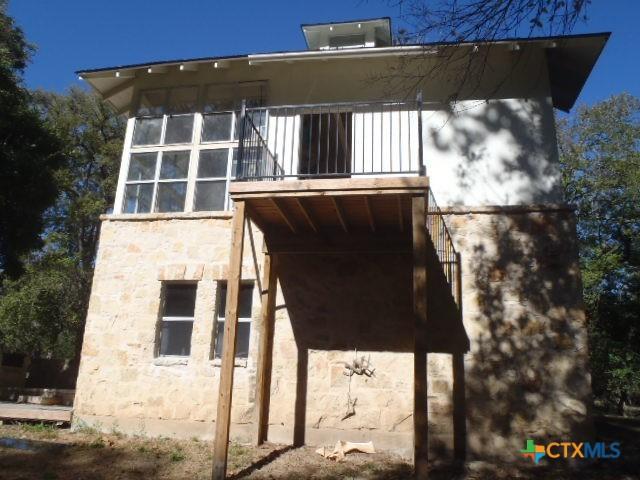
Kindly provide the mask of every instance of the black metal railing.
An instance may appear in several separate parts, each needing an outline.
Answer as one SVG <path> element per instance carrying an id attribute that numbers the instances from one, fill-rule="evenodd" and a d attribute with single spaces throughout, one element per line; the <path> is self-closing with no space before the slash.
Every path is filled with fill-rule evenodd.
<path id="1" fill-rule="evenodd" d="M 237 180 L 247 179 L 276 180 L 283 177 L 284 171 L 277 161 L 276 158 L 270 150 L 266 141 L 263 137 L 259 128 L 256 123 L 261 124 L 263 119 L 266 115 L 265 110 L 260 110 L 248 111 L 243 104 L 239 119 L 239 136 L 238 151 L 235 168 L 235 176 Z"/>
<path id="2" fill-rule="evenodd" d="M 236 175 L 237 180 L 256 180 L 283 179 L 288 177 L 304 179 L 360 176 L 405 175 L 424 175 L 420 121 L 422 105 L 420 99 L 409 102 L 372 102 L 279 106 L 255 109 L 243 108 L 239 120 L 240 133 Z"/>
<path id="3" fill-rule="evenodd" d="M 438 206 L 433 195 L 431 188 L 428 189 L 428 198 L 426 226 L 433 246 L 452 295 L 459 308 L 461 307 L 461 262 L 460 255 L 456 250 L 450 233 L 441 210 Z"/>

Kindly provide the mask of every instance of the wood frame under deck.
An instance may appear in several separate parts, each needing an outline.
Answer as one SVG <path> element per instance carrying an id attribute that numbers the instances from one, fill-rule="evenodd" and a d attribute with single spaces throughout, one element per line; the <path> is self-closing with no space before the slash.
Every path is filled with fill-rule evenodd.
<path id="1" fill-rule="evenodd" d="M 427 322 L 427 249 L 429 244 L 426 223 L 429 182 L 428 177 L 405 177 L 401 178 L 385 178 L 310 180 L 234 183 L 229 190 L 235 205 L 233 221 L 227 297 L 227 304 L 214 449 L 213 480 L 223 480 L 226 475 L 232 394 L 237 322 L 244 231 L 247 218 L 263 230 L 267 247 L 263 270 L 261 331 L 258 357 L 256 443 L 266 441 L 268 421 L 278 256 L 290 254 L 365 252 L 413 252 L 414 346 L 414 461 L 416 476 L 426 478 L 428 471 L 427 354 L 425 339 Z"/>

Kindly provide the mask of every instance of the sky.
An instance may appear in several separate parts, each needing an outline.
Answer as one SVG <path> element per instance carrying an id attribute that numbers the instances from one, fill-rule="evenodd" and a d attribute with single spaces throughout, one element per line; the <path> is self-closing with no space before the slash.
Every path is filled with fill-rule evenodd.
<path id="1" fill-rule="evenodd" d="M 399 11 L 390 0 L 325 0 L 321 2 L 264 0 L 223 1 L 219 0 L 60 0 L 9 0 L 9 12 L 37 50 L 24 77 L 29 88 L 40 88 L 62 92 L 74 84 L 81 84 L 74 72 L 78 70 L 163 60 L 304 49 L 305 45 L 299 24 L 390 16 L 395 26 L 400 25 Z M 640 44 L 640 31 L 637 27 L 640 16 L 640 2 L 633 0 L 592 0 L 588 13 L 588 21 L 577 26 L 573 33 L 612 31 L 612 35 L 578 100 L 578 104 L 592 104 L 618 93 L 627 92 L 640 97 L 640 56 L 636 50 Z"/>

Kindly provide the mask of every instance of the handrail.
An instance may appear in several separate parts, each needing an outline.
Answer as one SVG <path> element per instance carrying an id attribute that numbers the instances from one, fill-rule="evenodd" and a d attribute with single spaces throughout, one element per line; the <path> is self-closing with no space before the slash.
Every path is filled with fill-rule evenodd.
<path id="1" fill-rule="evenodd" d="M 437 204 L 431 188 L 429 188 L 428 193 L 426 225 L 435 251 L 444 275 L 449 286 L 452 295 L 459 308 L 461 308 L 461 300 L 460 255 L 456 250 L 450 233 L 441 210 Z"/>
<path id="2" fill-rule="evenodd" d="M 266 141 L 253 121 L 251 113 L 243 106 L 241 112 L 239 124 L 240 128 L 238 155 L 236 170 L 236 179 L 241 180 L 249 180 L 253 179 L 268 180 L 276 180 L 282 178 L 284 171 L 282 167 L 278 164 L 276 156 L 271 152 Z"/>
<path id="3" fill-rule="evenodd" d="M 276 105 L 267 107 L 243 108 L 240 119 L 240 131 L 237 180 L 269 180 L 289 178 L 307 179 L 326 177 L 337 177 L 399 175 L 424 175 L 422 154 L 421 109 L 420 99 L 413 101 L 401 101 L 393 100 L 366 102 L 342 102 L 292 105 Z M 256 153 L 256 149 L 265 151 L 263 159 Z M 278 164 L 278 168 L 272 169 L 274 162 Z M 266 165 L 254 165 L 261 161 Z"/>

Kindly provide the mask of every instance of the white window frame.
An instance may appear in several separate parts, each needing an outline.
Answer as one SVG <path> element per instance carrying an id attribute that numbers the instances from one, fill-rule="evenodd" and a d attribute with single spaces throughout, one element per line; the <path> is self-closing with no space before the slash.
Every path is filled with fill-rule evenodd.
<path id="1" fill-rule="evenodd" d="M 157 339 L 157 357 L 162 358 L 189 358 L 191 355 L 191 343 L 193 339 L 193 327 L 195 324 L 195 310 L 197 299 L 198 285 L 195 283 L 191 284 L 195 287 L 194 306 L 194 316 L 165 316 L 164 313 L 166 305 L 166 289 L 174 282 L 167 282 L 163 287 L 163 295 L 161 307 L 162 309 L 162 313 L 158 330 Z M 192 334 L 190 340 L 189 351 L 189 355 L 171 355 L 161 353 L 162 341 L 162 328 L 164 322 L 174 322 L 172 321 L 181 322 L 192 321 Z"/>
<path id="2" fill-rule="evenodd" d="M 138 92 L 138 101 L 146 91 L 159 90 L 165 90 L 165 105 L 169 104 L 171 93 L 174 89 L 191 87 L 198 88 L 198 105 L 194 113 L 174 114 L 165 112 L 161 115 L 144 115 L 131 117 L 128 121 L 121 164 L 121 168 L 115 200 L 114 213 L 124 214 L 125 200 L 125 190 L 127 185 L 137 183 L 154 183 L 151 211 L 147 213 L 157 213 L 157 188 L 158 182 L 170 181 L 180 181 L 175 179 L 165 180 L 159 180 L 160 156 L 162 152 L 173 151 L 190 151 L 190 155 L 185 204 L 183 212 L 195 212 L 196 182 L 201 181 L 225 181 L 225 193 L 224 208 L 216 213 L 227 212 L 232 209 L 232 202 L 229 197 L 230 182 L 236 177 L 233 171 L 233 151 L 239 147 L 239 140 L 235 139 L 238 119 L 238 110 L 225 108 L 219 111 L 203 112 L 202 96 L 211 85 L 207 84 L 198 86 L 192 85 L 148 89 Z M 215 177 L 197 178 L 198 164 L 201 150 L 210 150 L 213 149 L 228 149 L 227 171 L 225 177 Z M 216 113 L 232 113 L 230 140 L 225 140 L 202 142 L 204 116 Z M 127 181 L 131 155 L 137 153 L 157 153 L 156 164 L 156 173 L 153 180 L 141 181 Z M 165 144 L 167 121 L 170 116 L 193 115 L 194 118 L 191 143 L 184 143 Z M 136 122 L 138 118 L 162 118 L 162 123 L 160 139 L 158 144 L 141 145 L 133 145 Z M 268 131 L 268 115 L 266 116 L 264 129 Z"/>
<path id="3" fill-rule="evenodd" d="M 225 295 L 228 288 L 228 283 L 225 279 L 217 282 L 216 310 L 215 315 L 215 319 L 213 331 L 213 340 L 211 356 L 212 360 L 218 360 L 222 358 L 216 355 L 216 347 L 218 340 L 218 336 L 217 334 L 219 321 L 223 323 L 226 321 L 226 311 L 220 312 L 220 300 L 222 293 L 222 286 L 225 285 Z M 254 281 L 246 281 L 241 283 L 241 289 L 245 286 L 250 285 L 252 289 L 251 296 L 251 311 L 253 310 L 254 302 L 254 296 L 256 284 Z M 253 323 L 253 316 L 248 317 L 238 317 L 238 323 Z M 246 358 L 248 358 L 251 347 L 251 326 L 249 332 L 249 344 Z M 246 357 L 240 357 L 236 355 L 236 360 L 244 360 Z M 238 311 L 240 311 L 240 307 L 238 305 Z"/>
<path id="4" fill-rule="evenodd" d="M 152 148 L 136 149 L 130 152 L 121 204 L 120 211 L 124 213 L 126 197 L 126 188 L 130 185 L 153 184 L 151 207 L 149 212 L 126 212 L 130 214 L 149 213 L 177 213 L 175 212 L 157 212 L 157 197 L 158 185 L 161 183 L 187 183 L 183 212 L 187 208 L 189 189 L 189 182 L 191 175 L 193 149 L 185 148 L 185 144 L 178 144 L 170 148 L 158 150 Z M 187 177 L 183 178 L 169 179 L 161 179 L 160 174 L 163 155 L 170 152 L 185 152 L 189 153 L 189 161 Z M 127 180 L 131 157 L 136 154 L 143 154 L 145 153 L 156 153 L 154 174 L 154 178 L 147 180 Z"/>

